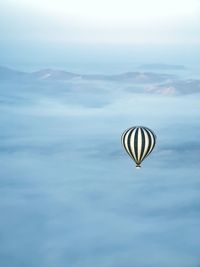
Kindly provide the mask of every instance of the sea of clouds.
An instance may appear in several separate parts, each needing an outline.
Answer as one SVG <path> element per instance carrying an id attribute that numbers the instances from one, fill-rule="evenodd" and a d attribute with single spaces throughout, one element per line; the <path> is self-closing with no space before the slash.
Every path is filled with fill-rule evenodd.
<path id="1" fill-rule="evenodd" d="M 173 96 L 145 93 L 139 93 L 139 85 L 125 85 L 111 82 L 95 81 L 75 81 L 71 82 L 43 81 L 20 83 L 5 80 L 1 85 L 0 121 L 1 125 L 0 142 L 0 260 L 3 267 L 114 267 L 200 267 L 200 240 L 198 235 L 200 220 L 200 170 L 200 142 L 199 138 L 200 128 L 199 94 Z M 136 171 L 134 164 L 123 149 L 120 139 L 123 131 L 133 125 L 143 125 L 153 129 L 157 136 L 157 144 L 153 153 L 145 160 L 141 169 Z M 135 89 L 133 94 L 131 87 Z"/>

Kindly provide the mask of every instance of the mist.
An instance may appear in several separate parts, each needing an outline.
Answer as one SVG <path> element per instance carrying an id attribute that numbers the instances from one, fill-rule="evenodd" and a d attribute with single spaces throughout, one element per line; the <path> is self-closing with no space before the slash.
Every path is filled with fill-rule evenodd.
<path id="1" fill-rule="evenodd" d="M 67 266 L 74 267 L 136 267 L 184 267 L 199 266 L 199 251 L 200 241 L 198 236 L 200 215 L 199 178 L 199 157 L 200 147 L 199 134 L 200 128 L 199 93 L 184 95 L 166 95 L 140 92 L 141 85 L 101 81 L 87 81 L 77 80 L 64 82 L 56 81 L 41 81 L 27 82 L 1 81 L 1 93 L 0 183 L 0 208 L 1 212 L 0 231 L 0 256 L 2 266 L 59 267 Z M 134 163 L 124 151 L 120 140 L 122 132 L 127 128 L 135 125 L 144 125 L 154 130 L 157 136 L 157 143 L 154 151 L 144 162 L 140 171 L 136 170 Z"/>

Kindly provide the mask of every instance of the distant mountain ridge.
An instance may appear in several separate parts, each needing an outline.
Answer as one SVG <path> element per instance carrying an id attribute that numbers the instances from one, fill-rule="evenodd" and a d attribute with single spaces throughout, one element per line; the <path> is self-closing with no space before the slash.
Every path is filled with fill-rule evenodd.
<path id="1" fill-rule="evenodd" d="M 158 63 L 154 63 L 152 64 L 145 64 L 140 66 L 139 69 L 156 70 L 186 70 L 186 67 L 183 65 L 176 65 L 168 64 Z"/>
<path id="2" fill-rule="evenodd" d="M 171 82 L 164 84 L 153 85 L 147 88 L 146 91 L 146 92 L 153 93 L 157 93 L 166 95 L 183 94 L 200 93 L 200 80 L 189 79 L 187 80 L 182 80 Z"/>
<path id="3" fill-rule="evenodd" d="M 80 74 L 68 72 L 63 70 L 47 69 L 41 69 L 41 70 L 29 73 L 25 72 L 22 72 L 8 68 L 0 67 L 0 79 L 14 79 L 12 78 L 18 79 L 18 78 L 42 80 L 58 80 L 62 81 L 74 79 L 83 80 L 93 80 L 114 81 L 123 82 L 148 83 L 152 83 L 163 82 L 167 80 L 172 80 L 176 78 L 176 75 L 158 73 L 146 72 L 142 72 L 138 71 L 134 72 L 128 72 L 114 75 L 96 74 Z"/>
<path id="4" fill-rule="evenodd" d="M 133 85 L 133 89 L 130 89 L 131 92 L 158 93 L 156 94 L 170 95 L 185 94 L 200 93 L 200 80 L 196 79 L 188 79 L 184 80 L 180 79 L 176 76 L 171 74 L 166 74 L 151 72 L 141 72 L 139 71 L 122 73 L 113 75 L 99 74 L 80 74 L 64 71 L 66 70 L 57 70 L 48 68 L 33 72 L 28 73 L 11 69 L 4 67 L 0 67 L 0 81 L 15 82 L 21 84 L 24 82 L 30 84 L 39 81 L 45 82 L 58 81 L 64 83 L 68 81 L 78 82 L 83 81 L 88 81 L 86 82 L 94 81 L 115 82 L 124 84 Z M 136 85 L 142 85 L 136 89 Z"/>
<path id="5" fill-rule="evenodd" d="M 71 79 L 75 78 L 80 75 L 73 73 L 62 70 L 57 70 L 51 69 L 47 68 L 49 69 L 41 69 L 41 70 L 28 74 L 31 75 L 33 77 L 40 79 L 60 80 Z"/>
<path id="6" fill-rule="evenodd" d="M 27 73 L 20 71 L 15 70 L 5 67 L 0 66 L 0 79 L 6 79 L 18 77 L 19 79 L 19 77 L 23 77 L 24 75 L 24 78 L 27 74 Z"/>

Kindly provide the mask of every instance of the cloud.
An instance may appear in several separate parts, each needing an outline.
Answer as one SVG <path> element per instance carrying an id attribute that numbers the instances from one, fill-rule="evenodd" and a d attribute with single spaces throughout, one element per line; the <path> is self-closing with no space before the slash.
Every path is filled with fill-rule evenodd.
<path id="1" fill-rule="evenodd" d="M 0 118 L 1 127 L 0 150 L 0 210 L 1 214 L 0 229 L 1 238 L 0 251 L 0 259 L 3 266 L 60 267 L 67 265 L 71 267 L 135 267 L 181 267 L 198 266 L 199 262 L 199 215 L 199 102 L 198 95 L 176 96 L 166 96 L 130 93 L 123 86 L 109 83 L 74 84 L 44 83 L 34 83 L 16 84 L 12 82 L 2 83 L 0 91 L 2 99 Z M 146 159 L 141 170 L 137 171 L 131 159 L 127 156 L 120 143 L 120 135 L 128 126 L 141 123 L 154 129 L 158 137 L 154 153 Z"/>

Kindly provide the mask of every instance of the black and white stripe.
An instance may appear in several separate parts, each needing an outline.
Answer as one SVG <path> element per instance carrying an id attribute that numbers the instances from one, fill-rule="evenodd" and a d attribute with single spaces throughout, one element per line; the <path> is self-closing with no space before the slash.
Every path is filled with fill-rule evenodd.
<path id="1" fill-rule="evenodd" d="M 136 166 L 140 167 L 141 162 L 151 153 L 155 145 L 156 141 L 156 136 L 149 128 L 140 126 L 138 127 L 132 127 L 126 130 L 122 135 L 122 143 L 125 149 L 131 158 L 136 162 Z"/>

